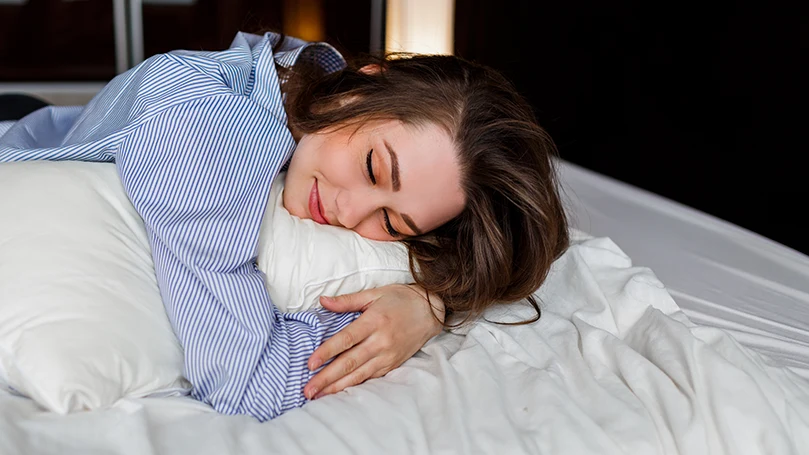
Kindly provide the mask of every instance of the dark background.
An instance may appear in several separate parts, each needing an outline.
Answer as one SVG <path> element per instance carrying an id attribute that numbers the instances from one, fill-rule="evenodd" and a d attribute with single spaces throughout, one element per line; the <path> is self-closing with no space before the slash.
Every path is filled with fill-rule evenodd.
<path id="1" fill-rule="evenodd" d="M 530 100 L 541 123 L 556 140 L 562 158 L 722 218 L 809 254 L 804 218 L 808 193 L 809 143 L 806 137 L 809 67 L 809 2 L 776 3 L 729 1 L 667 3 L 629 0 L 599 1 L 572 1 L 456 0 L 456 54 L 502 70 Z M 31 0 L 24 6 L 0 6 L 0 80 L 108 80 L 115 75 L 110 2 L 98 0 L 66 2 L 58 0 Z M 325 39 L 348 56 L 370 49 L 371 0 L 198 0 L 194 6 L 143 6 L 145 56 L 174 49 L 221 49 L 227 47 L 236 31 L 283 30 L 284 16 L 305 4 L 321 7 Z"/>
<path id="2" fill-rule="evenodd" d="M 809 2 L 794 2 L 788 5 L 731 1 L 666 3 L 643 1 L 494 2 L 476 0 L 459 2 L 456 30 L 456 54 L 501 68 L 530 99 L 542 124 L 552 133 L 564 159 L 673 199 L 761 234 L 809 254 L 805 218 L 809 188 L 809 142 L 806 137 L 809 72 Z"/>

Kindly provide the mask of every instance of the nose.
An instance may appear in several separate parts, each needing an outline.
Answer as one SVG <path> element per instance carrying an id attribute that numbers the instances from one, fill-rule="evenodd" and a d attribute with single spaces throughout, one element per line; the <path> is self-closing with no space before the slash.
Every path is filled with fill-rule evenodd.
<path id="1" fill-rule="evenodd" d="M 350 229 L 354 229 L 375 213 L 380 206 L 380 196 L 372 191 L 349 190 L 339 192 L 335 201 L 337 222 L 343 227 Z"/>

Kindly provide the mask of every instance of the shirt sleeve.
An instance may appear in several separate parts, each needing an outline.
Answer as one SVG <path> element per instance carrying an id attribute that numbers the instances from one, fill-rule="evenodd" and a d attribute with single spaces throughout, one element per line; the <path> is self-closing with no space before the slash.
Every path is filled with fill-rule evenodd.
<path id="1" fill-rule="evenodd" d="M 273 46 L 281 37 L 271 33 L 261 36 L 239 33 L 229 49 L 215 52 L 179 51 L 155 55 L 111 80 L 86 106 L 50 106 L 40 109 L 13 123 L 0 126 L 0 162 L 45 160 L 114 161 L 119 143 L 143 123 L 167 109 L 197 99 L 226 94 L 251 95 L 251 99 L 279 116 L 284 116 L 273 65 L 274 57 Z M 289 65 L 294 64 L 298 56 L 309 46 L 324 47 L 301 42 L 297 48 L 276 56 L 280 59 L 287 58 Z M 339 61 L 339 53 L 330 48 L 324 48 L 323 52 L 329 51 Z"/>
<path id="2" fill-rule="evenodd" d="M 0 162 L 32 160 L 115 161 L 127 195 L 143 219 L 150 238 L 158 283 L 168 316 L 185 352 L 185 375 L 193 385 L 192 395 L 222 413 L 244 413 L 265 421 L 306 402 L 301 390 L 312 376 L 305 364 L 315 348 L 359 316 L 355 313 L 340 314 L 322 310 L 284 315 L 272 304 L 255 261 L 259 229 L 272 182 L 296 145 L 288 130 L 275 65 L 292 65 L 300 58 L 309 58 L 330 71 L 342 68 L 343 60 L 331 46 L 291 39 L 281 43 L 279 35 L 269 34 L 262 36 L 239 33 L 227 52 L 175 52 L 153 56 L 129 71 L 116 77 L 85 107 L 46 107 L 11 125 L 0 138 Z"/>
<path id="3" fill-rule="evenodd" d="M 306 402 L 301 390 L 313 374 L 305 365 L 314 348 L 358 317 L 356 313 L 339 314 L 323 310 L 291 314 L 281 313 L 271 302 L 255 263 L 259 229 L 273 180 L 295 146 L 283 120 L 243 96 L 232 94 L 196 100 L 164 110 L 126 139 L 118 151 L 117 163 L 124 187 L 148 228 L 159 286 L 171 323 L 185 351 L 185 374 L 193 386 L 192 395 L 223 413 L 249 414 L 263 421 Z"/>
<path id="4" fill-rule="evenodd" d="M 237 48 L 221 52 L 224 62 L 211 57 L 207 73 L 189 64 L 181 57 L 170 54 L 155 55 L 109 82 L 86 106 L 50 106 L 37 110 L 11 125 L 0 138 L 0 162 L 43 160 L 66 160 L 107 162 L 114 161 L 119 144 L 142 124 L 165 110 L 192 100 L 234 93 L 223 73 L 234 79 L 247 71 L 252 61 L 249 49 Z M 234 55 L 241 55 L 246 62 L 240 66 L 227 60 Z"/>

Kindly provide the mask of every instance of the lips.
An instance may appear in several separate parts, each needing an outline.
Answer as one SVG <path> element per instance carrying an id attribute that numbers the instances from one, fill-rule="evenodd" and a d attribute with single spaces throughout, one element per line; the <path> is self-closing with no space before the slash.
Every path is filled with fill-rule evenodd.
<path id="1" fill-rule="evenodd" d="M 309 209 L 312 219 L 316 222 L 320 224 L 330 224 L 323 214 L 321 202 L 318 189 L 317 179 L 315 179 L 309 197 Z"/>

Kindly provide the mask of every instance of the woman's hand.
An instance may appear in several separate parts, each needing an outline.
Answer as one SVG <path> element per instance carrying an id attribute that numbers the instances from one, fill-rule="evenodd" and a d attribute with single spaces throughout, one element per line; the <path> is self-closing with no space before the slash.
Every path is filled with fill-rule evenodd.
<path id="1" fill-rule="evenodd" d="M 309 369 L 314 371 L 329 360 L 337 356 L 333 361 L 314 376 L 304 388 L 304 394 L 309 400 L 340 391 L 347 387 L 359 384 L 370 378 L 380 377 L 403 363 L 412 356 L 430 339 L 440 333 L 444 316 L 444 305 L 435 295 L 430 296 L 431 306 L 427 301 L 425 292 L 420 286 L 396 284 L 336 297 L 321 297 L 320 301 L 324 308 L 336 312 L 361 311 L 362 315 L 315 350 L 308 362 Z"/>

